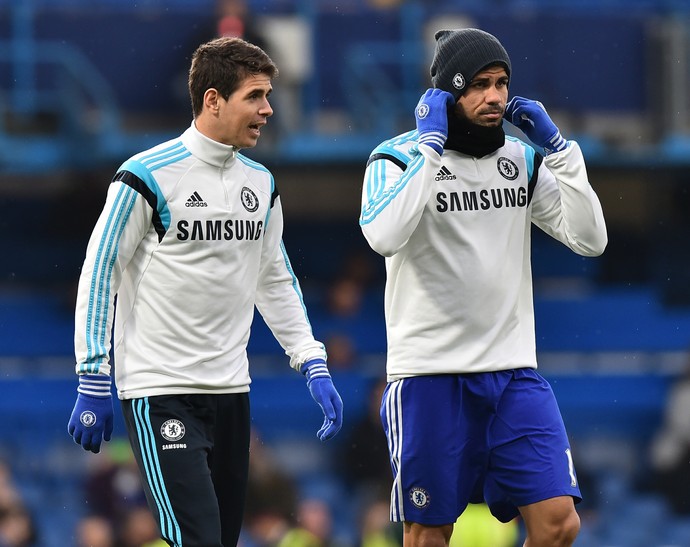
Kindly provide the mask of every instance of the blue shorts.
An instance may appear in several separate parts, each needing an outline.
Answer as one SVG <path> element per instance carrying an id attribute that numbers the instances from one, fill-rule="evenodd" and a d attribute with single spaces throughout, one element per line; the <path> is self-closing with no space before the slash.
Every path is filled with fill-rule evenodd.
<path id="1" fill-rule="evenodd" d="M 413 522 L 429 525 L 453 524 L 469 503 L 486 502 L 497 519 L 507 522 L 518 515 L 518 507 L 559 496 L 572 496 L 577 504 L 581 498 L 565 427 L 551 387 L 535 370 L 526 368 L 488 373 L 420 376 L 398 380 L 387 385 L 382 401 L 381 416 L 387 438 L 394 480 L 391 496 L 391 520 Z"/>

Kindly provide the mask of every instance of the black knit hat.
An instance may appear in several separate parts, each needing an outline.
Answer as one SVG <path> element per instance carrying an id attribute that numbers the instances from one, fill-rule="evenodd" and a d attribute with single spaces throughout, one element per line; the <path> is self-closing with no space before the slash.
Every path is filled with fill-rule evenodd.
<path id="1" fill-rule="evenodd" d="M 469 28 L 457 30 L 440 30 L 435 33 L 436 46 L 433 60 L 430 69 L 432 83 L 434 87 L 450 92 L 456 100 L 463 94 L 467 86 L 478 72 L 491 65 L 498 64 L 504 66 L 509 78 L 511 71 L 511 65 L 509 57 L 506 51 L 499 41 L 493 35 L 478 29 Z"/>

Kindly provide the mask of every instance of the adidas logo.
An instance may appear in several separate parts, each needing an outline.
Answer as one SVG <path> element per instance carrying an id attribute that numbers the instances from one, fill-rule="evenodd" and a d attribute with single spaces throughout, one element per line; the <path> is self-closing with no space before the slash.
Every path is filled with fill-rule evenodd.
<path id="1" fill-rule="evenodd" d="M 186 207 L 207 207 L 208 205 L 199 194 L 196 190 L 188 199 L 185 204 Z"/>
<path id="2" fill-rule="evenodd" d="M 450 180 L 456 180 L 456 175 L 452 174 L 446 166 L 442 166 L 435 178 L 435 181 Z"/>

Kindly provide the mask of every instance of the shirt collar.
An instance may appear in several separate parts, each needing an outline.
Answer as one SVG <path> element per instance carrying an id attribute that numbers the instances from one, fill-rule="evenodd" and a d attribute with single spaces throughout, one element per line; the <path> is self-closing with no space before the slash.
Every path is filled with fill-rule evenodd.
<path id="1" fill-rule="evenodd" d="M 208 164 L 218 167 L 222 167 L 226 166 L 228 162 L 235 159 L 237 152 L 236 147 L 218 142 L 202 134 L 196 127 L 193 120 L 191 125 L 183 134 L 181 138 L 184 145 L 194 156 Z"/>

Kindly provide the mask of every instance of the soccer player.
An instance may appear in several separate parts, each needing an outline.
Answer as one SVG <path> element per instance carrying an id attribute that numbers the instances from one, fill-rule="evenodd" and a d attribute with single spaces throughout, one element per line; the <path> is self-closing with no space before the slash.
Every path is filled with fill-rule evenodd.
<path id="1" fill-rule="evenodd" d="M 76 310 L 75 350 L 79 383 L 77 400 L 67 430 L 84 449 L 97 453 L 112 434 L 111 373 L 113 369 L 132 448 L 140 469 L 149 505 L 164 538 L 171 545 L 234 546 L 237 542 L 242 521 L 247 480 L 250 431 L 249 392 L 250 379 L 246 349 L 255 305 L 290 358 L 290 366 L 304 374 L 311 394 L 324 412 L 324 422 L 317 435 L 323 441 L 332 438 L 342 426 L 342 402 L 328 371 L 324 346 L 314 339 L 300 289 L 282 242 L 283 218 L 279 193 L 269 170 L 239 153 L 240 149 L 254 147 L 273 111 L 268 100 L 277 68 L 263 50 L 238 38 L 220 38 L 201 45 L 193 55 L 188 79 L 194 120 L 182 136 L 131 157 L 119 168 L 109 189 L 105 206 L 90 238 L 79 283 Z M 114 367 L 108 362 L 114 321 Z"/>
<path id="2" fill-rule="evenodd" d="M 529 234 L 532 223 L 582 256 L 600 256 L 608 241 L 601 205 L 589 183 L 578 143 L 565 140 L 540 103 L 519 96 L 508 101 L 512 61 L 496 37 L 477 29 L 437 31 L 435 52 L 430 71 L 433 88 L 424 92 L 415 110 L 416 129 L 381 143 L 370 155 L 364 178 L 360 226 L 371 247 L 386 258 L 387 385 L 381 411 L 394 476 L 391 501 L 391 520 L 404 522 L 404 547 L 447 545 L 455 521 L 469 503 L 486 501 L 494 516 L 505 523 L 520 514 L 525 521 L 528 547 L 572 545 L 580 527 L 575 505 L 581 499 L 569 443 L 551 386 L 537 373 Z M 503 118 L 520 128 L 544 155 L 521 140 L 504 135 Z"/>

